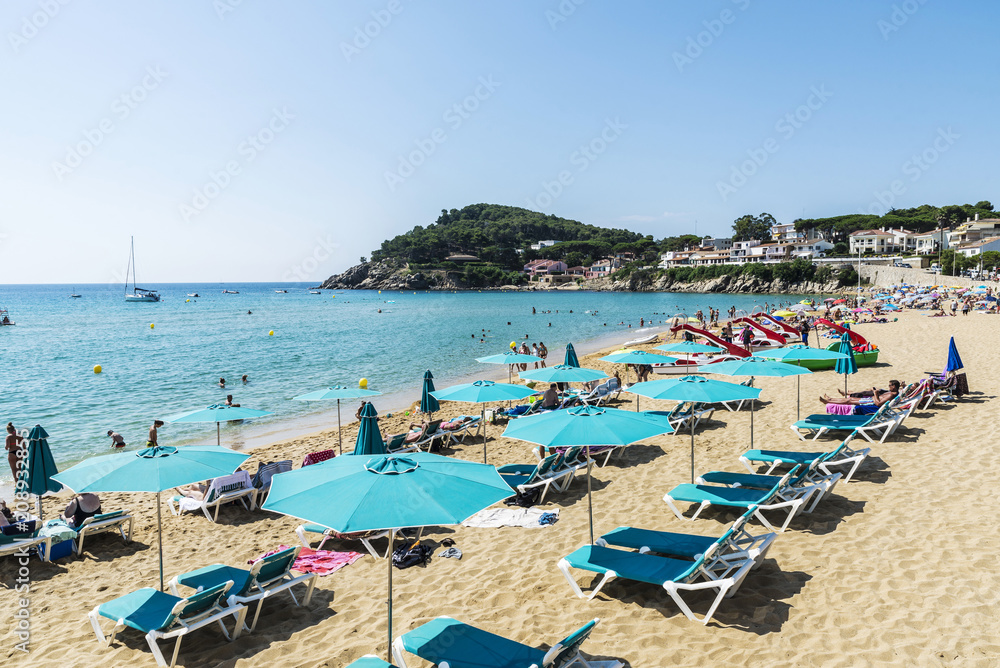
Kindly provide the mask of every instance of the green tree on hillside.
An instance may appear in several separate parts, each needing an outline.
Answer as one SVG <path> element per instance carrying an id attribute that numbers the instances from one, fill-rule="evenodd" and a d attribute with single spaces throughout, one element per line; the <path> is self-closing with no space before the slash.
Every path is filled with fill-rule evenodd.
<path id="1" fill-rule="evenodd" d="M 763 213 L 758 216 L 747 214 L 735 220 L 732 227 L 734 232 L 733 237 L 733 241 L 743 241 L 752 240 L 765 241 L 771 239 L 771 227 L 777 223 L 773 216 L 768 213 Z"/>

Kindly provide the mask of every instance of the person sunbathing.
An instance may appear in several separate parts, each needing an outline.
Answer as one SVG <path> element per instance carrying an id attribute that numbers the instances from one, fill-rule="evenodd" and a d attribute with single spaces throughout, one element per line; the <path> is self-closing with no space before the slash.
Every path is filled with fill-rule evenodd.
<path id="1" fill-rule="evenodd" d="M 88 518 L 101 513 L 101 505 L 98 495 L 91 493 L 85 493 L 80 495 L 75 496 L 66 507 L 62 515 L 62 519 L 71 527 L 78 527 Z"/>
<path id="2" fill-rule="evenodd" d="M 559 406 L 559 397 L 556 383 L 552 383 L 543 395 L 541 400 L 542 402 L 541 408 L 546 409 L 553 409 Z"/>
<path id="3" fill-rule="evenodd" d="M 408 431 L 397 434 L 388 435 L 387 440 L 390 440 L 401 435 L 405 435 L 404 442 L 411 443 L 419 440 L 426 432 L 430 424 L 428 421 L 423 421 L 418 423 L 413 422 L 409 423 Z"/>
<path id="4" fill-rule="evenodd" d="M 177 490 L 181 496 L 194 499 L 199 502 L 204 501 L 206 494 L 208 493 L 209 485 L 204 483 L 195 483 L 186 486 L 178 487 Z"/>
<path id="5" fill-rule="evenodd" d="M 832 397 L 825 395 L 820 395 L 820 401 L 825 404 L 830 404 L 851 405 L 857 407 L 854 411 L 854 414 L 870 414 L 876 412 L 878 408 L 897 397 L 900 389 L 900 384 L 898 380 L 890 380 L 889 385 L 889 389 L 885 391 L 879 391 L 878 388 L 872 387 L 872 397 L 856 397 L 852 396 Z"/>

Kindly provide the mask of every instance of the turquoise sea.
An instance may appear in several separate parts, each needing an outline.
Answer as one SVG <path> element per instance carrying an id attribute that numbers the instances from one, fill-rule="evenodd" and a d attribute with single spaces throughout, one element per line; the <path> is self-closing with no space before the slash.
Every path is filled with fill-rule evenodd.
<path id="1" fill-rule="evenodd" d="M 158 303 L 124 303 L 121 285 L 0 285 L 0 308 L 7 308 L 16 326 L 0 328 L 1 377 L 0 420 L 24 429 L 40 423 L 50 434 L 50 444 L 59 467 L 109 450 L 108 429 L 122 433 L 130 447 L 143 444 L 152 420 L 223 401 L 228 392 L 242 405 L 274 412 L 270 418 L 222 427 L 222 444 L 243 448 L 336 425 L 336 404 L 293 401 L 293 396 L 335 384 L 355 384 L 364 376 L 371 387 L 387 394 L 374 402 L 382 414 L 418 400 L 423 371 L 431 369 L 438 388 L 480 377 L 506 378 L 506 368 L 476 363 L 474 358 L 506 351 L 511 341 L 546 342 L 551 359 L 561 360 L 567 341 L 583 352 L 650 333 L 676 313 L 734 306 L 748 311 L 774 296 L 661 293 L 525 292 L 411 293 L 363 291 L 309 293 L 307 284 L 173 284 L 157 286 L 164 300 Z M 215 425 L 168 425 L 160 430 L 163 444 L 215 443 Z M 355 403 L 341 404 L 344 418 L 353 418 Z M 2 466 L 0 484 L 11 484 L 9 470 Z M 227 390 L 218 388 L 219 377 L 226 377 Z M 91 371 L 97 363 L 104 368 L 100 375 Z"/>

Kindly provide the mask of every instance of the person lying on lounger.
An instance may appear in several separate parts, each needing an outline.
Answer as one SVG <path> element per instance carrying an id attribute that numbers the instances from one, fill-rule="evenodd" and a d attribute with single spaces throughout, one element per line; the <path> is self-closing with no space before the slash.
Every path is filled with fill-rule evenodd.
<path id="1" fill-rule="evenodd" d="M 855 397 L 851 396 L 843 397 L 831 397 L 826 395 L 820 396 L 820 401 L 825 404 L 833 404 L 852 405 L 860 408 L 855 410 L 855 414 L 868 414 L 875 413 L 879 407 L 898 396 L 900 388 L 900 384 L 898 380 L 890 380 L 889 385 L 889 390 L 880 392 L 877 388 L 872 387 L 872 397 Z"/>
<path id="2" fill-rule="evenodd" d="M 425 433 L 430 424 L 429 422 L 424 421 L 417 423 L 413 422 L 409 423 L 408 432 L 404 432 L 406 436 L 404 440 L 405 443 L 411 443 L 420 439 Z M 402 434 L 403 433 L 387 435 L 387 441 Z"/>
<path id="3" fill-rule="evenodd" d="M 194 499 L 198 501 L 204 501 L 205 497 L 209 489 L 209 485 L 204 483 L 195 483 L 177 488 L 176 488 L 180 495 L 185 497 Z"/>

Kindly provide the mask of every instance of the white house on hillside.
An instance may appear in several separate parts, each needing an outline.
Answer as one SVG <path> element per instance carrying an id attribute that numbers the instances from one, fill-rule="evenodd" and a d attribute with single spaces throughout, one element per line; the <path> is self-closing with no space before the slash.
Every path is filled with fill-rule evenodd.
<path id="1" fill-rule="evenodd" d="M 560 242 L 556 240 L 544 240 L 530 245 L 531 249 L 536 251 L 540 250 L 544 248 L 553 246 Z"/>

